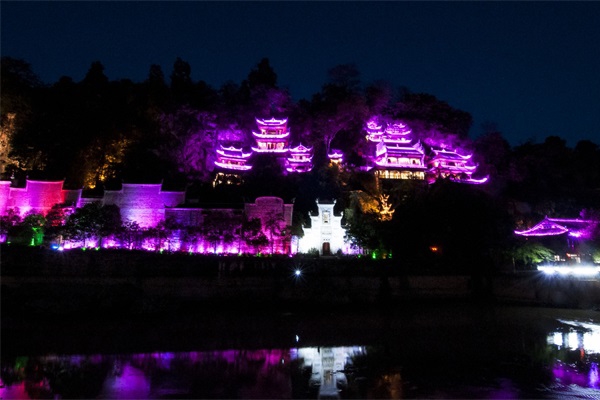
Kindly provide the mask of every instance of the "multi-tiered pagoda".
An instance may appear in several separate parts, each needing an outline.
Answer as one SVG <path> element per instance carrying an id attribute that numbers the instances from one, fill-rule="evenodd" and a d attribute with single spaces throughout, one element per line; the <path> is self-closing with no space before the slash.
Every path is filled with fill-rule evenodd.
<path id="1" fill-rule="evenodd" d="M 367 123 L 367 140 L 376 143 L 375 154 L 372 160 L 375 165 L 375 173 L 379 178 L 388 179 L 417 179 L 421 180 L 425 179 L 425 175 L 426 167 L 424 162 L 425 152 L 423 147 L 419 141 L 413 141 L 411 129 L 406 125 L 402 123 L 397 123 L 391 124 L 384 129 L 372 120 Z"/>
<path id="2" fill-rule="evenodd" d="M 312 170 L 312 148 L 307 148 L 301 144 L 296 147 L 290 148 L 289 151 L 289 156 L 286 161 L 286 170 L 289 172 L 308 172 Z"/>
<path id="3" fill-rule="evenodd" d="M 287 127 L 287 118 L 281 119 L 276 119 L 274 118 L 267 120 L 255 118 L 259 131 L 260 132 L 251 132 L 257 144 L 257 147 L 251 147 L 255 152 L 264 153 L 286 153 L 288 150 L 288 144 L 290 133 Z"/>

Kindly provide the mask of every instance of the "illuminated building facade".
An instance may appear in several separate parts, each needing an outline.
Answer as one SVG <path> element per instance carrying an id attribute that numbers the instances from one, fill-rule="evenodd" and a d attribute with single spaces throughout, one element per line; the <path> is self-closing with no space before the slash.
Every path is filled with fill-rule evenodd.
<path id="1" fill-rule="evenodd" d="M 471 163 L 471 155 L 462 155 L 445 144 L 440 142 L 438 146 L 426 146 L 418 140 L 414 140 L 412 130 L 405 124 L 401 122 L 396 122 L 385 125 L 370 119 L 365 126 L 366 140 L 374 144 L 373 154 L 370 158 L 374 174 L 381 179 L 410 179 L 425 180 L 429 183 L 433 183 L 439 178 L 449 179 L 457 182 L 478 184 L 486 182 L 488 178 L 475 179 L 471 176 L 476 170 L 477 166 Z"/>
<path id="2" fill-rule="evenodd" d="M 25 188 L 11 187 L 11 181 L 0 181 L 0 212 L 3 216 L 9 209 L 18 209 L 20 216 L 23 216 L 29 213 L 34 213 L 46 215 L 55 204 L 62 204 L 70 206 L 78 206 L 79 201 L 81 194 L 81 190 L 64 190 L 63 185 L 64 181 L 46 181 L 26 180 Z"/>
<path id="3" fill-rule="evenodd" d="M 521 231 L 514 231 L 515 234 L 526 237 L 534 237 L 553 236 L 566 235 L 573 238 L 591 239 L 594 231 L 595 231 L 600 221 L 579 219 L 567 219 L 551 218 L 545 217 L 542 221 L 530 229 Z"/>
<path id="4" fill-rule="evenodd" d="M 341 224 L 343 216 L 334 214 L 334 208 L 335 202 L 330 202 L 322 203 L 317 200 L 318 211 L 316 215 L 310 215 L 311 223 L 311 228 L 303 227 L 304 235 L 298 242 L 298 252 L 303 253 L 307 253 L 316 249 L 318 250 L 320 255 L 330 255 L 340 252 L 344 254 L 350 254 L 358 252 L 345 240 L 346 231 Z"/>
<path id="5" fill-rule="evenodd" d="M 220 168 L 227 171 L 246 171 L 252 169 L 251 165 L 248 165 L 247 163 L 252 153 L 244 153 L 241 148 L 229 147 L 225 147 L 221 145 L 219 150 L 217 148 L 217 161 L 215 161 L 215 165 Z"/>
<path id="6" fill-rule="evenodd" d="M 280 119 L 273 118 L 269 119 L 261 119 L 255 118 L 259 132 L 251 132 L 258 146 L 252 148 L 255 152 L 264 153 L 286 153 L 288 150 L 288 143 L 290 136 L 290 132 L 287 126 L 288 118 Z"/>
<path id="7" fill-rule="evenodd" d="M 221 145 L 217 151 L 215 164 L 217 169 L 213 182 L 213 186 L 224 184 L 242 184 L 243 173 L 252 169 L 251 160 L 256 154 L 263 154 L 275 157 L 287 173 L 300 173 L 312 171 L 312 148 L 305 147 L 301 144 L 295 147 L 289 147 L 290 135 L 287 118 L 281 119 L 261 119 L 255 118 L 258 130 L 251 133 L 256 144 L 249 153 L 245 153 L 242 149 L 231 146 L 227 147 Z"/>
<path id="8" fill-rule="evenodd" d="M 105 190 L 102 205 L 114 205 L 118 206 L 121 212 L 121 217 L 123 221 L 134 221 L 144 228 L 157 226 L 160 221 L 165 220 L 165 209 L 169 207 L 175 207 L 185 202 L 185 192 L 168 192 L 162 191 L 162 184 L 122 184 L 122 190 Z"/>
<path id="9" fill-rule="evenodd" d="M 427 173 L 427 180 L 432 183 L 439 178 L 449 179 L 454 181 L 468 183 L 475 183 L 477 184 L 486 182 L 488 178 L 478 179 L 473 179 L 472 175 L 476 170 L 477 166 L 471 163 L 472 154 L 466 155 L 462 155 L 451 149 L 432 147 L 430 156 L 427 163 L 428 168 Z"/>
<path id="10" fill-rule="evenodd" d="M 426 166 L 424 161 L 425 157 L 425 152 L 423 147 L 419 141 L 413 141 L 412 136 L 412 132 L 408 126 L 402 123 L 397 123 L 391 124 L 384 129 L 381 125 L 377 124 L 373 121 L 367 122 L 367 139 L 371 142 L 375 143 L 375 153 L 372 159 L 374 166 L 376 176 L 383 179 L 416 179 L 421 180 L 425 179 Z"/>
<path id="11" fill-rule="evenodd" d="M 225 147 L 222 144 L 219 149 L 216 150 L 217 155 L 217 159 L 214 163 L 217 168 L 217 172 L 213 181 L 213 187 L 224 184 L 229 185 L 239 185 L 243 181 L 241 173 L 249 170 L 253 167 L 248 164 L 249 160 L 253 152 L 245 153 L 242 148 L 237 148 L 233 146 Z"/>
<path id="12" fill-rule="evenodd" d="M 312 170 L 312 148 L 308 148 L 300 144 L 296 147 L 290 148 L 289 151 L 289 156 L 286 161 L 286 168 L 287 172 L 308 172 Z"/>
<path id="13" fill-rule="evenodd" d="M 543 220 L 531 228 L 526 230 L 515 230 L 514 234 L 530 239 L 537 239 L 549 247 L 556 251 L 555 261 L 569 261 L 579 263 L 590 257 L 586 254 L 585 247 L 580 246 L 582 242 L 593 239 L 597 233 L 600 221 L 596 220 L 578 219 L 554 218 L 545 217 Z"/>

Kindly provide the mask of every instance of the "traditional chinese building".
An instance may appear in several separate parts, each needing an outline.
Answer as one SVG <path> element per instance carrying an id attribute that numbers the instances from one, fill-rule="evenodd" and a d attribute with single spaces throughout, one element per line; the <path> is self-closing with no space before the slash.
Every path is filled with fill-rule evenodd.
<path id="1" fill-rule="evenodd" d="M 384 129 L 373 121 L 367 122 L 367 139 L 375 144 L 375 153 L 372 159 L 374 166 L 376 176 L 383 179 L 417 179 L 421 180 L 425 179 L 425 175 L 426 167 L 424 162 L 425 154 L 424 148 L 419 141 L 414 142 L 412 138 L 412 132 L 406 124 L 400 123 L 391 124 Z"/>
<path id="2" fill-rule="evenodd" d="M 288 150 L 288 144 L 290 133 L 287 126 L 287 118 L 281 119 L 272 118 L 267 120 L 255 118 L 259 131 L 260 132 L 251 132 L 258 146 L 252 148 L 255 152 L 264 153 L 286 153 Z"/>
<path id="3" fill-rule="evenodd" d="M 566 252 L 565 257 L 581 261 L 581 254 L 579 254 L 579 246 L 582 241 L 592 239 L 597 231 L 600 221 L 595 220 L 577 219 L 553 218 L 546 217 L 540 222 L 528 230 L 514 231 L 515 234 L 527 238 L 538 238 L 545 241 L 544 244 L 556 251 L 561 252 Z"/>
<path id="4" fill-rule="evenodd" d="M 308 172 L 312 170 L 312 148 L 308 148 L 300 144 L 296 147 L 290 148 L 289 151 L 289 156 L 286 161 L 286 170 L 289 172 Z"/>
<path id="5" fill-rule="evenodd" d="M 312 250 L 317 249 L 321 255 L 329 255 L 341 252 L 345 254 L 350 254 L 355 252 L 352 248 L 351 244 L 345 241 L 346 230 L 342 227 L 341 223 L 343 216 L 334 214 L 334 209 L 335 201 L 322 203 L 317 200 L 318 211 L 316 215 L 310 215 L 311 223 L 311 228 L 304 227 L 304 236 L 298 240 L 298 252 L 302 253 L 306 253 Z"/>
<path id="6" fill-rule="evenodd" d="M 428 168 L 427 173 L 427 178 L 430 183 L 434 182 L 437 178 L 444 178 L 459 182 L 470 183 L 484 183 L 488 178 L 480 179 L 473 179 L 472 174 L 476 171 L 477 166 L 473 164 L 471 160 L 472 154 L 462 155 L 451 149 L 432 147 L 430 153 L 427 163 Z"/>
<path id="7" fill-rule="evenodd" d="M 220 168 L 227 171 L 245 171 L 249 170 L 253 167 L 247 164 L 250 157 L 251 157 L 252 153 L 244 153 L 241 148 L 229 147 L 225 147 L 221 145 L 219 150 L 217 148 L 217 161 L 215 161 L 215 165 Z"/>
<path id="8" fill-rule="evenodd" d="M 329 152 L 328 156 L 330 163 L 330 165 L 336 165 L 341 166 L 343 162 L 343 154 L 340 150 L 336 149 L 331 149 L 330 154 Z"/>
<path id="9" fill-rule="evenodd" d="M 218 170 L 213 181 L 213 187 L 218 185 L 225 184 L 229 185 L 234 184 L 236 185 L 242 183 L 242 173 L 251 169 L 253 167 L 248 163 L 253 152 L 245 153 L 241 148 L 237 148 L 233 146 L 227 147 L 220 145 L 220 148 L 216 150 L 217 155 L 217 159 L 214 163 Z"/>
<path id="10" fill-rule="evenodd" d="M 477 166 L 471 162 L 471 155 L 462 155 L 452 149 L 425 145 L 418 140 L 414 140 L 412 130 L 405 124 L 401 122 L 390 123 L 385 126 L 371 119 L 366 125 L 366 140 L 375 144 L 370 160 L 372 164 L 372 168 L 376 176 L 382 179 L 412 179 L 425 180 L 429 183 L 433 183 L 437 178 L 445 178 L 464 183 L 484 183 L 488 178 L 476 179 L 471 176 L 476 170 Z"/>

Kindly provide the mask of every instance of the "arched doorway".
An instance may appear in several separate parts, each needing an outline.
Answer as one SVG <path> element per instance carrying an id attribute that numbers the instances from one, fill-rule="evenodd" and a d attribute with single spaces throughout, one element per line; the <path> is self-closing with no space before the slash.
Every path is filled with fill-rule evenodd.
<path id="1" fill-rule="evenodd" d="M 330 247 L 330 243 L 328 242 L 323 242 L 322 249 L 322 255 L 330 255 L 331 253 Z"/>

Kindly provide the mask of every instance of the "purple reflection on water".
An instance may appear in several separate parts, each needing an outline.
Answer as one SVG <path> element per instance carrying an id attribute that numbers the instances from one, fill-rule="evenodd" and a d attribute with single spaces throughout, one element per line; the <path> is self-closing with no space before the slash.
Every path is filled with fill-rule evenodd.
<path id="1" fill-rule="evenodd" d="M 142 399 L 150 397 L 151 386 L 149 379 L 145 376 L 144 372 L 134 367 L 128 363 L 123 366 L 119 366 L 116 371 L 108 376 L 103 386 L 103 390 L 100 397 L 104 398 L 121 399 Z"/>
<path id="2" fill-rule="evenodd" d="M 589 379 L 590 387 L 598 389 L 599 387 L 600 389 L 600 380 L 598 367 L 598 363 L 594 362 L 592 362 L 590 368 L 589 375 Z"/>
<path id="3" fill-rule="evenodd" d="M 552 368 L 553 375 L 557 382 L 563 385 L 576 385 L 582 387 L 589 387 L 593 388 L 598 386 L 598 377 L 597 364 L 595 367 L 595 377 L 596 381 L 593 383 L 592 378 L 593 372 L 591 368 L 589 373 L 574 366 L 557 361 Z M 594 368 L 594 363 L 592 363 L 592 368 Z"/>

